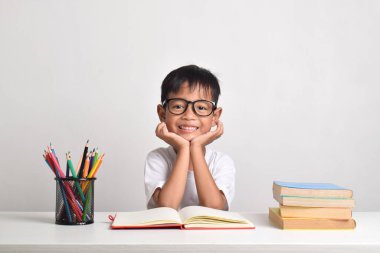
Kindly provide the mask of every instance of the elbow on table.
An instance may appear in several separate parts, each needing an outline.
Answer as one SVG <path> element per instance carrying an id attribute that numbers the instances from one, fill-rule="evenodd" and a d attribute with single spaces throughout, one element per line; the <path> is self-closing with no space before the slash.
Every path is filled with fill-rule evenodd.
<path id="1" fill-rule="evenodd" d="M 205 203 L 201 203 L 200 205 L 206 207 L 216 209 L 222 210 L 226 210 L 226 204 L 223 202 L 203 202 Z"/>
<path id="2" fill-rule="evenodd" d="M 179 204 L 173 203 L 166 201 L 158 201 L 157 203 L 157 207 L 168 207 L 173 209 L 178 210 L 179 206 Z"/>

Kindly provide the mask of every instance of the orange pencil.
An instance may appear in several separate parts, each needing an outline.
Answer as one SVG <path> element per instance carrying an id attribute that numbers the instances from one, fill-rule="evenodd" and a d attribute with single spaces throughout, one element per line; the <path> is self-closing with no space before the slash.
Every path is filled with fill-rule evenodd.
<path id="1" fill-rule="evenodd" d="M 82 161 L 83 157 L 83 154 L 78 162 L 76 169 L 76 174 L 78 175 Z"/>
<path id="2" fill-rule="evenodd" d="M 87 154 L 84 166 L 83 174 L 83 178 L 86 178 L 88 174 L 90 160 L 89 157 L 89 156 L 92 154 L 88 155 Z"/>
<path id="3" fill-rule="evenodd" d="M 89 173 L 87 178 L 91 178 L 95 177 L 96 174 L 103 160 L 103 158 L 105 154 L 102 154 L 101 156 L 96 163 L 90 173 Z M 85 182 L 84 187 L 83 186 L 82 190 L 83 188 L 85 193 L 87 191 L 89 182 Z"/>

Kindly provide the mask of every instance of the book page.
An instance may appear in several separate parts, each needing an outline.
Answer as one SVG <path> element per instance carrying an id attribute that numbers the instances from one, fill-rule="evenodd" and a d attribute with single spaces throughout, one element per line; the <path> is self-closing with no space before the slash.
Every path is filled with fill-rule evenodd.
<path id="1" fill-rule="evenodd" d="M 181 220 L 178 212 L 174 209 L 166 207 L 156 208 L 142 211 L 132 212 L 117 212 L 115 219 L 111 225 L 117 227 L 120 226 L 141 226 L 148 225 L 171 224 L 181 224 Z"/>
<path id="2" fill-rule="evenodd" d="M 196 223 L 199 224 L 223 224 L 224 226 L 230 224 L 248 224 L 253 226 L 253 224 L 242 216 L 240 214 L 227 211 L 224 211 L 205 207 L 199 206 L 189 206 L 184 208 L 179 211 L 181 217 L 184 224 Z"/>

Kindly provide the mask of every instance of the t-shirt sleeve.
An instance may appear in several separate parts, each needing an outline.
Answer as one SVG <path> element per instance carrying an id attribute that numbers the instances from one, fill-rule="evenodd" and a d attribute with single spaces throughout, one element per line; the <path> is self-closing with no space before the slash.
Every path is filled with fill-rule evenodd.
<path id="1" fill-rule="evenodd" d="M 168 162 L 164 159 L 164 155 L 158 150 L 154 150 L 148 154 L 146 159 L 144 171 L 144 176 L 145 190 L 147 207 L 148 209 L 156 207 L 156 204 L 152 197 L 153 194 L 157 188 L 162 188 L 165 183 L 167 179 L 168 174 L 169 166 Z"/>
<path id="2" fill-rule="evenodd" d="M 228 210 L 231 206 L 232 201 L 234 197 L 235 191 L 235 166 L 233 161 L 229 156 L 225 155 L 222 155 L 216 159 L 215 162 L 214 168 L 213 175 L 214 180 L 218 188 L 223 192 L 225 196 L 227 201 L 227 205 L 224 210 Z"/>

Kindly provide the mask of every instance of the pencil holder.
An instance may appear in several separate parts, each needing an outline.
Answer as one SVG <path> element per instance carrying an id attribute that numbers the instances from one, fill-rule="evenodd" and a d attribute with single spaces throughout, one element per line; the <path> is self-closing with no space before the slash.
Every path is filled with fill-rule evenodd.
<path id="1" fill-rule="evenodd" d="M 55 178 L 56 182 L 56 210 L 55 212 L 56 224 L 67 225 L 81 225 L 90 224 L 94 222 L 94 183 L 97 178 L 78 178 L 68 177 L 66 178 Z"/>

